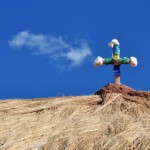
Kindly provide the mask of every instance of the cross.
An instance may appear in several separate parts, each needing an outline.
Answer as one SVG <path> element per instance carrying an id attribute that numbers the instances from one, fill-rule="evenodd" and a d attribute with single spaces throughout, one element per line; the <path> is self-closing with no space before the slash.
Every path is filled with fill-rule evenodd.
<path id="1" fill-rule="evenodd" d="M 120 84 L 121 83 L 120 78 L 120 66 L 123 64 L 130 64 L 132 66 L 137 66 L 137 59 L 134 57 L 129 57 L 131 58 L 126 57 L 120 58 L 120 50 L 119 45 L 120 45 L 118 40 L 117 39 L 113 39 L 112 41 L 108 43 L 108 47 L 109 45 L 112 49 L 112 58 L 103 58 L 99 56 L 95 59 L 95 63 L 94 61 L 95 66 L 99 66 L 112 64 L 115 67 L 113 68 L 114 74 L 114 79 L 116 84 Z"/>

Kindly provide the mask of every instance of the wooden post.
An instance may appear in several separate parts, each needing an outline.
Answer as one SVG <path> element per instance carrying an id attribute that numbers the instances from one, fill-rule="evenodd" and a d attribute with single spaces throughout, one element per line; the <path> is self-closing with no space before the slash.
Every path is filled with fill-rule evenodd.
<path id="1" fill-rule="evenodd" d="M 116 84 L 120 84 L 121 80 L 120 82 L 120 64 L 118 63 L 117 64 L 116 66 L 116 62 L 119 62 L 117 61 L 119 60 L 116 61 L 115 59 L 114 64 L 114 69 L 113 67 L 114 73 L 114 79 Z"/>
<path id="2" fill-rule="evenodd" d="M 120 78 L 120 76 L 115 76 L 115 83 L 120 84 L 121 83 Z"/>

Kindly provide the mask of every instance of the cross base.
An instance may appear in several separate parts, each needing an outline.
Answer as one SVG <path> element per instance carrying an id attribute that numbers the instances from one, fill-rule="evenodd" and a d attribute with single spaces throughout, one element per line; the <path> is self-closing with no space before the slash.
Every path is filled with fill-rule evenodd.
<path id="1" fill-rule="evenodd" d="M 114 73 L 114 79 L 116 84 L 120 84 L 120 65 L 114 65 L 114 69 L 113 67 Z"/>
<path id="2" fill-rule="evenodd" d="M 116 84 L 120 84 L 121 83 L 120 76 L 115 76 L 114 79 Z"/>

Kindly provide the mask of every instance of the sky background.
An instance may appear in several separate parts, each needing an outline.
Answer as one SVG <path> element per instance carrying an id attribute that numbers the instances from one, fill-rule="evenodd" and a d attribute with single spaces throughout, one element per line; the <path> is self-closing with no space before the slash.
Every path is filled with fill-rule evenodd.
<path id="1" fill-rule="evenodd" d="M 61 96 L 88 95 L 92 94 L 96 91 L 104 86 L 108 83 L 113 82 L 113 65 L 95 68 L 93 65 L 94 60 L 98 55 L 104 58 L 111 57 L 112 49 L 107 45 L 113 38 L 117 38 L 120 43 L 121 57 L 127 56 L 125 57 L 135 56 L 138 60 L 138 67 L 132 67 L 129 65 L 121 65 L 121 72 L 122 74 L 121 79 L 122 83 L 127 85 L 137 90 L 150 90 L 150 71 L 149 67 L 150 51 L 150 0 L 128 0 L 124 1 L 116 0 L 34 0 L 0 0 L 0 99 L 15 98 L 57 97 Z"/>

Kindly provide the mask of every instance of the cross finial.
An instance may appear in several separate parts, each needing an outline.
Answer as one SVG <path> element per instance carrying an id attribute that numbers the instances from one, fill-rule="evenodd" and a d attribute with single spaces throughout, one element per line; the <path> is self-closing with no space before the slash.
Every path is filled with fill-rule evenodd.
<path id="1" fill-rule="evenodd" d="M 120 78 L 120 68 L 121 64 L 130 64 L 132 66 L 137 66 L 137 59 L 134 57 L 129 57 L 131 58 L 126 57 L 120 58 L 120 49 L 119 45 L 120 45 L 119 41 L 117 39 L 113 39 L 112 41 L 108 43 L 108 47 L 109 45 L 112 49 L 112 58 L 103 58 L 99 56 L 95 59 L 95 66 L 107 65 L 111 64 L 115 67 L 113 69 L 114 73 L 114 77 L 115 83 L 121 83 Z"/>

